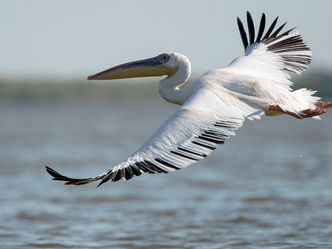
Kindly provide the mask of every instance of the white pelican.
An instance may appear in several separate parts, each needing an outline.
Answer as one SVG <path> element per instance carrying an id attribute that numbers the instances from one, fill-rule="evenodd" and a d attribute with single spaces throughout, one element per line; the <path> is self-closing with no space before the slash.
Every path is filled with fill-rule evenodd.
<path id="1" fill-rule="evenodd" d="M 89 80 L 109 80 L 138 77 L 167 76 L 159 82 L 159 93 L 166 101 L 181 105 L 152 136 L 147 142 L 126 160 L 103 173 L 94 177 L 81 179 L 69 178 L 46 166 L 47 172 L 56 180 L 62 181 L 70 185 L 81 185 L 100 180 L 99 186 L 108 181 L 114 182 L 123 179 L 128 180 L 143 173 L 166 173 L 184 168 L 211 154 L 217 147 L 225 142 L 241 126 L 245 119 L 258 119 L 263 115 L 271 116 L 285 114 L 301 119 L 310 117 L 320 119 L 319 115 L 325 113 L 327 108 L 332 106 L 332 102 L 321 102 L 319 97 L 313 96 L 315 92 L 304 88 L 297 90 L 291 88 L 292 84 L 289 73 L 299 74 L 306 70 L 312 59 L 312 53 L 309 48 L 304 42 L 300 34 L 292 29 L 280 34 L 286 22 L 276 29 L 277 17 L 265 33 L 266 16 L 262 14 L 257 36 L 251 15 L 247 11 L 248 37 L 240 18 L 236 19 L 246 54 L 237 58 L 224 68 L 211 70 L 189 85 L 184 85 L 191 73 L 191 64 L 187 57 L 178 53 L 164 53 L 155 57 L 119 65 L 88 77 Z"/>

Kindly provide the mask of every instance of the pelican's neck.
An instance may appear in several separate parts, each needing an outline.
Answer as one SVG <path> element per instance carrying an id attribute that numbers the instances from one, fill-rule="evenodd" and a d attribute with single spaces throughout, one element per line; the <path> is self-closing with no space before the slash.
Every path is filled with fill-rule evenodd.
<path id="1" fill-rule="evenodd" d="M 159 86 L 159 92 L 162 97 L 167 101 L 176 104 L 182 105 L 191 95 L 192 91 L 192 87 L 191 85 L 183 86 L 185 82 L 189 79 L 191 71 L 191 64 L 189 60 L 185 57 L 179 62 L 178 69 L 175 74 L 164 79 L 160 81 Z"/>

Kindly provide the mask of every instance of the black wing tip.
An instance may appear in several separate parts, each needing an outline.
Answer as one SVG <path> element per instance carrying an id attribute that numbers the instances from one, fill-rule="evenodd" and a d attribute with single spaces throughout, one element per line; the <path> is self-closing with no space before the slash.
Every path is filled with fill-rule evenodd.
<path id="1" fill-rule="evenodd" d="M 139 165 L 142 167 L 138 167 L 135 165 L 131 165 L 127 168 L 121 169 L 114 171 L 110 170 L 110 171 L 101 175 L 89 178 L 79 178 L 81 179 L 71 178 L 63 175 L 48 166 L 45 166 L 46 171 L 53 177 L 52 180 L 63 181 L 65 185 L 82 185 L 87 184 L 91 182 L 101 180 L 97 186 L 98 187 L 105 183 L 109 181 L 114 182 L 121 180 L 121 179 L 128 180 L 132 179 L 134 176 L 138 176 L 142 174 L 142 172 L 153 173 L 169 173 L 148 161 L 142 161 L 143 165 Z"/>
<path id="2" fill-rule="evenodd" d="M 237 22 L 241 37 L 241 39 L 245 50 L 248 46 L 248 41 L 246 33 L 244 29 L 243 23 L 242 22 L 240 18 L 238 16 L 237 18 Z"/>
<path id="3" fill-rule="evenodd" d="M 101 186 L 103 184 L 109 180 L 105 181 L 104 180 L 100 181 L 100 183 L 95 187 L 97 188 Z"/>
<path id="4" fill-rule="evenodd" d="M 65 183 L 63 184 L 68 185 L 83 185 L 91 182 L 97 180 L 93 178 L 87 178 L 77 179 L 68 177 L 61 174 L 56 171 L 50 167 L 49 166 L 45 166 L 47 173 L 51 175 L 53 177 L 52 180 L 60 181 L 64 181 Z"/>
<path id="5" fill-rule="evenodd" d="M 247 10 L 246 13 L 247 17 L 250 18 L 251 18 L 251 14 L 249 10 Z"/>
<path id="6" fill-rule="evenodd" d="M 250 20 L 248 21 L 253 21 L 251 13 L 248 11 L 246 13 L 247 21 Z"/>
<path id="7" fill-rule="evenodd" d="M 265 28 L 266 20 L 265 14 L 263 11 L 260 22 L 259 29 L 255 43 L 259 42 L 260 41 L 263 34 Z"/>
<path id="8" fill-rule="evenodd" d="M 245 31 L 242 22 L 238 17 L 238 24 L 241 36 L 242 41 L 245 49 L 245 53 L 251 52 L 249 47 L 254 44 L 262 43 L 266 45 L 266 49 L 270 51 L 280 55 L 284 63 L 284 67 L 283 70 L 299 74 L 300 73 L 307 69 L 308 65 L 311 61 L 312 54 L 308 53 L 302 53 L 305 51 L 310 51 L 310 49 L 306 44 L 300 34 L 290 34 L 296 28 L 293 28 L 283 32 L 281 32 L 284 28 L 286 26 L 287 22 L 281 24 L 277 26 L 279 16 L 273 19 L 273 21 L 270 25 L 265 27 L 266 19 L 265 14 L 263 11 L 260 21 L 257 36 L 255 41 L 255 29 L 251 14 L 247 10 L 247 24 L 248 28 L 247 32 Z M 247 39 L 247 34 L 249 36 Z"/>
<path id="9" fill-rule="evenodd" d="M 285 23 L 284 23 L 278 28 L 277 29 L 270 37 L 272 38 L 276 38 L 281 30 L 282 30 L 287 23 L 286 21 Z"/>
<path id="10" fill-rule="evenodd" d="M 45 166 L 46 170 L 48 173 L 49 174 L 53 177 L 53 180 L 62 180 L 66 178 L 66 177 L 62 175 L 50 167 L 49 166 Z"/>
<path id="11" fill-rule="evenodd" d="M 238 17 L 237 16 L 237 20 L 242 40 L 242 41 L 245 48 L 246 50 L 250 45 L 261 42 L 270 38 L 275 38 L 285 25 L 286 23 L 282 25 L 272 34 L 279 18 L 279 16 L 276 17 L 270 26 L 268 30 L 264 36 L 263 35 L 265 27 L 266 20 L 266 16 L 264 12 L 262 13 L 259 25 L 259 29 L 256 40 L 255 39 L 255 27 L 252 16 L 250 12 L 251 11 L 246 11 L 247 22 L 249 39 L 249 41 L 247 37 L 247 33 L 244 29 L 243 24 L 240 18 Z"/>
<path id="12" fill-rule="evenodd" d="M 244 27 L 243 26 L 243 24 L 240 18 L 238 16 L 237 19 L 237 23 L 240 29 L 240 26 Z"/>
<path id="13" fill-rule="evenodd" d="M 249 11 L 247 11 L 247 22 L 249 34 L 249 44 L 253 44 L 255 39 L 255 28 L 253 20 L 251 15 Z"/>

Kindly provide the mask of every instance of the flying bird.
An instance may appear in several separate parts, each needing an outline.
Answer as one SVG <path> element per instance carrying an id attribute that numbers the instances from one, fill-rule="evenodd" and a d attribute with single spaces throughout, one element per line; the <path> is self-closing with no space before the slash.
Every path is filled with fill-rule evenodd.
<path id="1" fill-rule="evenodd" d="M 152 136 L 149 140 L 126 160 L 105 172 L 93 177 L 80 179 L 67 177 L 46 166 L 46 170 L 55 180 L 62 181 L 69 185 L 81 185 L 100 180 L 98 187 L 108 181 L 115 182 L 123 179 L 128 180 L 143 173 L 167 173 L 184 168 L 208 156 L 220 145 L 225 143 L 243 123 L 247 119 L 260 119 L 262 115 L 271 116 L 285 114 L 299 119 L 308 118 L 320 119 L 320 115 L 324 114 L 327 108 L 332 107 L 332 102 L 322 102 L 319 97 L 313 95 L 317 92 L 303 88 L 293 91 L 289 73 L 300 74 L 307 69 L 312 59 L 312 52 L 303 40 L 302 36 L 294 28 L 282 32 L 286 22 L 277 28 L 278 16 L 266 30 L 266 15 L 262 14 L 257 33 L 251 14 L 247 11 L 247 33 L 239 17 L 237 22 L 244 48 L 244 55 L 236 58 L 227 66 L 223 68 L 210 70 L 190 84 L 185 84 L 191 74 L 191 63 L 187 57 L 178 53 L 164 53 L 152 58 L 132 62 L 119 65 L 88 77 L 88 80 L 112 80 L 137 77 L 166 76 L 159 83 L 159 93 L 166 101 L 181 105 Z"/>

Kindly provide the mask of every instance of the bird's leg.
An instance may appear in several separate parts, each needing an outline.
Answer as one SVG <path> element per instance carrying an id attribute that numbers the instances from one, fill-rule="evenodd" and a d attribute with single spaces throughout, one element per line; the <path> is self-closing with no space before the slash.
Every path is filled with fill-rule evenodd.
<path id="1" fill-rule="evenodd" d="M 321 115 L 325 113 L 326 113 L 326 109 L 320 108 L 316 109 L 309 109 L 302 111 L 300 115 L 302 119 L 303 118 L 308 118 Z"/>
<path id="2" fill-rule="evenodd" d="M 315 105 L 316 105 L 317 109 L 309 109 L 302 111 L 300 115 L 301 115 L 302 118 L 307 118 L 321 115 L 327 112 L 326 108 L 331 108 L 332 106 L 332 102 L 327 102 L 317 101 Z"/>
<path id="3" fill-rule="evenodd" d="M 287 111 L 282 109 L 279 105 L 275 104 L 271 104 L 265 112 L 267 116 L 273 116 L 282 114 L 286 114 L 292 116 L 296 118 L 300 119 L 304 118 L 299 114 L 294 112 Z"/>
<path id="4" fill-rule="evenodd" d="M 318 101 L 316 104 L 317 107 L 322 109 L 331 108 L 332 106 L 332 102 L 326 102 Z"/>
<path id="5" fill-rule="evenodd" d="M 317 109 L 309 109 L 305 110 L 301 113 L 301 117 L 303 118 L 307 118 L 321 115 L 327 112 L 326 108 L 331 108 L 332 106 L 332 102 L 327 102 L 317 101 L 315 105 L 316 105 Z"/>
<path id="6" fill-rule="evenodd" d="M 316 103 L 317 109 L 307 109 L 303 111 L 300 113 L 292 112 L 285 110 L 282 109 L 279 105 L 275 104 L 269 105 L 267 112 L 266 110 L 266 115 L 270 116 L 275 115 L 282 114 L 286 114 L 294 117 L 298 119 L 309 118 L 316 116 L 322 115 L 322 114 L 326 113 L 326 108 L 332 107 L 332 102 L 318 102 Z"/>

